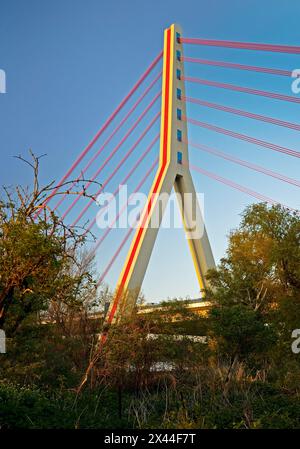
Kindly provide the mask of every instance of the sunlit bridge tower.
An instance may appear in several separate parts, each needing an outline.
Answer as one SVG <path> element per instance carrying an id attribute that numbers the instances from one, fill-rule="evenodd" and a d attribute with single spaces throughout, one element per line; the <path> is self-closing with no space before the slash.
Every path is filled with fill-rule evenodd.
<path id="1" fill-rule="evenodd" d="M 167 202 L 160 200 L 162 194 L 170 194 L 174 186 L 178 200 L 184 227 L 198 280 L 201 290 L 208 285 L 205 276 L 209 268 L 216 267 L 198 202 L 188 163 L 187 122 L 182 119 L 186 116 L 185 89 L 183 78 L 184 73 L 183 52 L 182 43 L 180 42 L 181 30 L 179 26 L 174 24 L 164 31 L 164 42 L 161 117 L 159 165 L 137 228 L 118 281 L 114 298 L 110 305 L 106 318 L 107 325 L 132 312 L 139 294 Z"/>

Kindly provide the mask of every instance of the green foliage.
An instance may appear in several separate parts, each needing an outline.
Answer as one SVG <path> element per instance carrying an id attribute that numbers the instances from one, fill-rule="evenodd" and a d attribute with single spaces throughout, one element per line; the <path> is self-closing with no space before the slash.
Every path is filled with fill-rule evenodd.
<path id="1" fill-rule="evenodd" d="M 28 318 L 35 316 L 39 312 L 48 310 L 51 301 L 62 301 L 68 304 L 81 304 L 78 295 L 79 288 L 83 291 L 92 280 L 88 272 L 75 271 L 75 244 L 67 243 L 66 239 L 56 221 L 49 219 L 32 222 L 26 217 L 17 215 L 0 224 L 0 321 L 1 327 L 5 329 L 9 335 L 17 331 L 20 324 Z"/>
<path id="2" fill-rule="evenodd" d="M 273 206 L 269 208 L 264 204 L 256 204 L 247 208 L 243 214 L 241 223 L 238 229 L 231 232 L 226 257 L 222 259 L 219 268 L 210 272 L 208 277 L 214 290 L 209 292 L 218 303 L 223 303 L 227 305 L 241 303 L 254 309 L 259 309 L 263 312 L 267 312 L 284 297 L 294 295 L 299 305 L 300 273 L 300 218 L 298 214 L 290 212 L 279 206 Z"/>
<path id="3" fill-rule="evenodd" d="M 161 389 L 156 392 L 146 393 L 142 396 L 137 396 L 133 393 L 125 393 L 124 398 L 124 411 L 122 419 L 118 416 L 117 407 L 118 398 L 114 391 L 98 388 L 91 391 L 86 391 L 79 397 L 72 391 L 45 392 L 35 387 L 21 387 L 10 384 L 0 384 L 0 429 L 61 429 L 133 428 L 137 427 L 150 428 L 178 428 L 189 429 L 196 428 L 233 429 L 248 428 L 257 429 L 300 428 L 300 402 L 296 398 L 287 395 L 269 384 L 256 382 L 252 384 L 246 391 L 241 388 L 232 391 L 225 401 L 221 388 L 216 388 L 210 383 L 205 385 L 201 400 L 187 388 L 181 390 L 175 389 Z"/>
<path id="4" fill-rule="evenodd" d="M 268 207 L 264 204 L 257 204 L 245 209 L 239 228 L 230 234 L 228 250 L 219 267 L 208 274 L 211 287 L 205 294 L 213 302 L 208 317 L 198 316 L 186 307 L 185 301 L 169 301 L 147 314 L 135 314 L 110 327 L 107 340 L 91 372 L 91 377 L 79 395 L 75 392 L 96 348 L 95 342 L 101 326 L 101 319 L 91 319 L 90 313 L 112 298 L 107 290 L 96 291 L 92 268 L 80 254 L 84 239 L 64 226 L 53 213 L 46 213 L 35 219 L 36 209 L 43 198 L 36 183 L 33 194 L 17 189 L 17 199 L 8 193 L 8 200 L 0 202 L 0 324 L 8 332 L 7 354 L 0 354 L 0 428 L 113 428 L 117 427 L 162 428 L 300 428 L 300 357 L 291 352 L 291 330 L 300 327 L 300 217 L 278 206 Z M 189 338 L 192 336 L 208 336 L 207 340 Z"/>
<path id="5" fill-rule="evenodd" d="M 59 217 L 50 208 L 41 206 L 47 198 L 53 194 L 53 182 L 46 186 L 40 187 L 38 179 L 39 159 L 31 152 L 31 161 L 24 160 L 22 156 L 18 157 L 33 169 L 33 185 L 31 189 L 18 186 L 9 188 L 3 187 L 0 200 L 0 328 L 4 329 L 8 336 L 13 336 L 24 322 L 26 325 L 37 319 L 41 312 L 48 311 L 50 304 L 54 302 L 80 307 L 83 299 L 96 286 L 90 269 L 89 262 L 81 260 L 80 255 L 86 237 L 84 232 L 67 227 Z"/>
<path id="6" fill-rule="evenodd" d="M 213 308 L 210 313 L 210 319 L 212 336 L 218 340 L 218 347 L 221 353 L 232 357 L 237 354 L 240 358 L 245 360 L 251 355 L 259 355 L 268 351 L 271 346 L 276 342 L 276 336 L 271 325 L 263 322 L 263 317 L 257 312 L 250 309 L 243 305 L 235 305 L 230 307 L 217 308 Z"/>
<path id="7" fill-rule="evenodd" d="M 53 190 L 53 183 L 41 188 L 38 181 L 39 159 L 32 154 L 32 162 L 25 161 L 34 171 L 33 189 L 19 187 L 3 188 L 0 203 L 0 328 L 5 330 L 7 338 L 7 355 L 1 355 L 0 374 L 2 379 L 11 379 L 21 384 L 42 385 L 46 389 L 50 388 L 74 387 L 88 361 L 93 336 L 95 332 L 94 325 L 88 321 L 87 316 L 89 312 L 100 305 L 101 301 L 96 288 L 91 258 L 87 258 L 82 251 L 85 240 L 85 232 L 68 228 L 59 217 L 48 208 L 41 208 L 41 204 Z"/>
<path id="8" fill-rule="evenodd" d="M 185 333 L 185 323 L 191 321 L 196 328 L 197 316 L 186 308 L 184 302 L 174 301 L 162 304 L 163 310 L 155 310 L 151 313 L 143 315 L 136 314 L 110 329 L 107 342 L 104 347 L 100 361 L 100 372 L 111 386 L 133 386 L 139 391 L 150 386 L 159 379 L 163 379 L 168 382 L 173 381 L 173 374 L 168 370 L 183 372 L 197 365 L 207 352 L 207 346 L 200 342 L 193 342 Z"/>
<path id="9" fill-rule="evenodd" d="M 257 369 L 260 360 L 260 368 L 269 365 L 269 373 L 272 378 L 284 384 L 288 374 L 290 387 L 292 377 L 298 380 L 298 375 L 291 376 L 284 368 L 285 364 L 291 366 L 299 373 L 300 365 L 290 348 L 292 330 L 300 326 L 300 216 L 279 206 L 268 207 L 264 204 L 256 204 L 247 208 L 243 214 L 239 228 L 231 233 L 227 253 L 216 270 L 211 270 L 208 276 L 211 283 L 211 290 L 206 292 L 215 305 L 210 314 L 213 336 L 217 341 L 219 350 L 230 358 L 234 355 L 242 359 Z M 298 388 L 295 381 L 294 388 Z"/>
<path id="10" fill-rule="evenodd" d="M 20 387 L 10 384 L 0 384 L 0 429 L 51 429 L 100 428 L 131 427 L 127 420 L 120 420 L 114 410 L 116 410 L 115 404 L 117 399 L 114 393 L 101 390 L 92 392 L 87 392 L 78 398 L 74 392 L 68 391 L 45 392 L 37 388 Z"/>

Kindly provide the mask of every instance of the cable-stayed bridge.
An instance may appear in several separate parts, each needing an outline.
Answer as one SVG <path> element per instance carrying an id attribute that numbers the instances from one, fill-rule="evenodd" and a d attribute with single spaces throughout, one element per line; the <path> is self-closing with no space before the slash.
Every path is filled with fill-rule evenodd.
<path id="1" fill-rule="evenodd" d="M 115 227 L 128 211 L 130 204 L 143 188 L 150 189 L 144 209 L 134 218 L 134 226 L 125 227 L 122 239 L 107 257 L 105 266 L 99 275 L 98 284 L 102 284 L 127 243 L 131 242 L 116 288 L 116 292 L 107 315 L 108 324 L 132 310 L 141 287 L 166 204 L 158 201 L 161 194 L 169 194 L 174 187 L 178 198 L 184 227 L 186 233 L 200 288 L 206 288 L 205 273 L 215 265 L 208 236 L 213 237 L 206 229 L 197 200 L 193 179 L 199 175 L 212 179 L 220 188 L 225 185 L 254 199 L 272 204 L 280 204 L 292 210 L 288 195 L 285 202 L 234 180 L 234 175 L 239 168 L 247 169 L 253 178 L 258 174 L 293 188 L 300 187 L 300 180 L 284 172 L 271 169 L 272 164 L 261 165 L 255 159 L 256 151 L 267 152 L 267 160 L 271 162 L 273 157 L 288 158 L 299 166 L 300 151 L 286 139 L 286 143 L 274 140 L 275 135 L 293 136 L 300 131 L 299 112 L 300 97 L 290 89 L 290 93 L 270 90 L 268 80 L 285 80 L 290 88 L 293 82 L 291 67 L 284 68 L 286 55 L 300 55 L 300 47 L 257 43 L 234 42 L 185 37 L 179 26 L 173 25 L 164 32 L 164 47 L 75 160 L 44 204 L 59 215 L 72 227 L 86 224 L 86 231 L 93 231 L 97 239 L 90 249 L 90 255 L 96 254 L 108 236 L 114 234 Z M 121 195 L 123 184 L 130 188 L 130 195 L 105 229 L 99 229 L 97 222 L 109 211 L 110 203 Z M 73 184 L 67 189 L 71 189 L 83 178 L 89 179 L 80 193 L 75 196 L 64 194 L 56 196 L 66 182 L 73 179 Z M 216 171 L 212 171 L 192 160 L 197 152 L 215 159 Z M 108 189 L 113 193 L 100 208 L 93 199 L 87 197 L 85 193 L 95 190 L 94 180 L 101 183 L 94 196 L 100 198 Z M 232 164 L 233 180 L 218 170 L 220 160 Z M 230 149 L 238 144 L 246 145 L 245 157 L 237 157 Z M 262 88 L 250 87 L 253 74 L 261 74 Z M 283 59 L 277 67 L 272 63 L 274 53 Z M 208 143 L 212 136 L 218 136 L 220 146 Z M 236 83 L 236 73 L 243 73 L 244 83 Z M 214 57 L 216 49 L 222 49 L 223 59 Z M 207 68 L 215 74 L 215 79 L 206 78 Z M 290 105 L 290 112 L 283 118 L 284 105 Z M 260 65 L 250 63 L 254 60 L 254 55 L 259 55 Z M 189 205 L 185 199 L 187 194 L 191 195 L 193 205 Z M 243 120 L 243 131 L 236 120 Z M 154 217 L 158 226 L 150 226 Z M 256 136 L 256 127 L 260 132 Z M 211 57 L 206 56 L 211 50 Z"/>

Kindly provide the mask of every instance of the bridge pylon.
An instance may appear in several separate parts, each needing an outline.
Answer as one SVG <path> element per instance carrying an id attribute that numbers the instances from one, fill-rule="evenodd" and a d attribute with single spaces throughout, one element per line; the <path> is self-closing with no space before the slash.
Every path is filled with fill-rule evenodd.
<path id="1" fill-rule="evenodd" d="M 174 186 L 178 201 L 188 242 L 195 268 L 200 289 L 207 287 L 207 282 L 205 276 L 208 269 L 216 267 L 197 197 L 193 181 L 190 173 L 188 160 L 187 123 L 182 119 L 186 116 L 185 93 L 184 82 L 182 78 L 184 74 L 183 52 L 182 43 L 180 43 L 181 30 L 178 25 L 173 24 L 164 31 L 164 44 L 162 90 L 160 141 L 160 152 L 159 165 L 137 228 L 118 281 L 114 298 L 110 305 L 106 318 L 106 324 L 108 325 L 131 313 L 136 303 L 142 284 L 167 203 L 165 198 L 169 196 Z M 162 199 L 163 194 L 168 194 Z"/>

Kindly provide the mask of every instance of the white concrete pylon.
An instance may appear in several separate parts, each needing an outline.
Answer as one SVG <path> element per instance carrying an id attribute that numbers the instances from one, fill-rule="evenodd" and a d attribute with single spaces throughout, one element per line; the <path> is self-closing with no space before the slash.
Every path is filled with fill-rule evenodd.
<path id="1" fill-rule="evenodd" d="M 184 225 L 199 284 L 201 290 L 208 286 L 205 277 L 208 269 L 216 267 L 206 231 L 189 168 L 187 136 L 187 122 L 182 119 L 186 116 L 185 89 L 182 78 L 184 74 L 183 53 L 182 45 L 180 42 L 181 28 L 174 24 L 164 32 L 164 46 L 162 92 L 160 143 L 160 155 L 159 166 L 137 229 L 133 239 L 122 271 L 119 278 L 114 298 L 106 316 L 106 324 L 110 324 L 132 312 L 140 291 L 166 205 L 164 201 L 160 201 L 160 194 L 165 193 L 170 194 L 174 185 L 178 198 Z M 156 226 L 150 225 L 155 221 Z"/>

